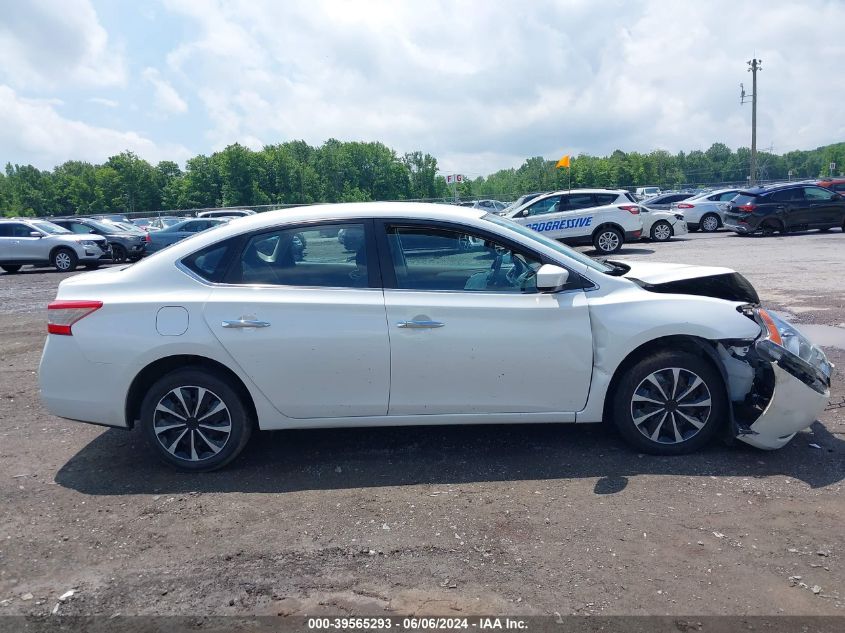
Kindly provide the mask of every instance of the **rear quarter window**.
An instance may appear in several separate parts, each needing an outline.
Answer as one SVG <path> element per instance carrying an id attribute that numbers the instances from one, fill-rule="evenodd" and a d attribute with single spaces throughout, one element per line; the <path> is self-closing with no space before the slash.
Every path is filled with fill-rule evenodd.
<path id="1" fill-rule="evenodd" d="M 218 283 L 222 282 L 224 278 L 239 238 L 232 238 L 209 246 L 186 257 L 181 262 L 184 266 L 203 279 L 210 282 Z"/>

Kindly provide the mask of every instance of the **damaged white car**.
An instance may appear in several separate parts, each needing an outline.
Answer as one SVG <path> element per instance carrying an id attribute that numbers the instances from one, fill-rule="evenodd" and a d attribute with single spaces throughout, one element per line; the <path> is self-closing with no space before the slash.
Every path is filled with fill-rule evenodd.
<path id="1" fill-rule="evenodd" d="M 238 456 L 254 429 L 489 423 L 598 422 L 609 417 L 638 451 L 673 455 L 695 450 L 721 434 L 767 450 L 780 447 L 814 421 L 828 400 L 831 366 L 822 351 L 791 326 L 761 308 L 755 291 L 743 277 L 729 269 L 648 263 L 598 262 L 511 220 L 473 209 L 414 203 L 367 203 L 318 206 L 252 215 L 189 238 L 132 266 L 79 275 L 63 281 L 49 310 L 48 335 L 39 373 L 43 403 L 57 416 L 123 428 L 140 427 L 155 452 L 173 466 L 196 471 L 217 469 Z"/>

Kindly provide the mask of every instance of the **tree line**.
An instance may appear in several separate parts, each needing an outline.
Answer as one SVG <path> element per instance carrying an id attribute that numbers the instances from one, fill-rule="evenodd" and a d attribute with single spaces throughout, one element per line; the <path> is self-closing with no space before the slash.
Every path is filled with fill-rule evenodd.
<path id="1" fill-rule="evenodd" d="M 527 159 L 519 168 L 503 170 L 450 187 L 438 172 L 437 159 L 419 150 L 401 155 L 379 142 L 343 142 L 333 139 L 316 148 L 298 140 L 269 146 L 255 151 L 236 143 L 208 156 L 200 154 L 188 160 L 184 170 L 172 160 L 153 165 L 129 151 L 110 157 L 103 165 L 71 160 L 51 170 L 40 170 L 30 165 L 7 164 L 0 176 L 0 212 L 9 215 L 61 215 L 170 210 L 217 207 L 300 204 L 327 202 L 491 197 L 509 201 L 526 192 L 566 188 L 571 177 L 571 187 L 630 187 L 652 185 L 668 188 L 745 181 L 751 152 L 745 147 L 734 152 L 722 143 L 715 143 L 707 150 L 673 154 L 661 150 L 645 153 L 615 151 L 605 158 L 583 154 L 572 158 L 571 171 L 555 168 L 555 161 L 537 157 Z M 830 162 L 845 167 L 845 142 L 806 151 L 793 151 L 782 155 L 758 152 L 759 177 L 765 180 L 794 179 L 827 176 Z"/>

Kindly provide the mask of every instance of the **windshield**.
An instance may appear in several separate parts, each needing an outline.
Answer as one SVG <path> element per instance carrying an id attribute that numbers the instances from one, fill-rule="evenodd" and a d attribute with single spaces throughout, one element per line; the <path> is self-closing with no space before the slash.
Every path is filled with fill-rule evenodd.
<path id="1" fill-rule="evenodd" d="M 113 223 L 108 223 L 91 219 L 87 219 L 84 223 L 102 233 L 109 234 L 121 233 L 126 231 Z"/>
<path id="2" fill-rule="evenodd" d="M 61 234 L 72 233 L 69 230 L 54 224 L 50 222 L 42 221 L 35 221 L 31 223 L 34 227 L 46 233 L 51 234 Z"/>
<path id="3" fill-rule="evenodd" d="M 509 229 L 548 247 L 569 258 L 577 261 L 593 269 L 603 273 L 608 273 L 615 269 L 601 262 L 583 254 L 557 241 L 547 237 L 529 228 L 519 224 L 508 218 L 492 214 L 487 214 L 482 218 L 495 224 Z"/>

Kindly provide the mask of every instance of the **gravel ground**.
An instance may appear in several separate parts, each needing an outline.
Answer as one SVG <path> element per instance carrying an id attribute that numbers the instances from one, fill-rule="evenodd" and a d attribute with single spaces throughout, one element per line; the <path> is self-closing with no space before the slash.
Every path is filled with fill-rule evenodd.
<path id="1" fill-rule="evenodd" d="M 180 474 L 160 465 L 147 450 L 139 434 L 70 422 L 49 416 L 38 403 L 36 373 L 45 327 L 43 308 L 65 274 L 34 272 L 0 276 L 0 539 L 0 614 L 67 614 L 186 614 L 399 613 L 462 615 L 485 613 L 536 614 L 845 614 L 843 484 L 845 466 L 845 391 L 837 369 L 831 405 L 818 422 L 778 452 L 715 444 L 696 455 L 669 459 L 636 454 L 608 426 L 524 426 L 323 430 L 259 433 L 240 459 L 224 471 L 205 475 Z M 803 323 L 837 327 L 824 330 L 835 345 L 845 320 L 842 271 L 845 235 L 836 231 L 767 239 L 697 234 L 666 244 L 639 243 L 625 249 L 616 258 L 724 265 L 739 270 L 754 283 L 763 299 Z M 831 360 L 842 367 L 845 349 L 827 347 Z"/>

